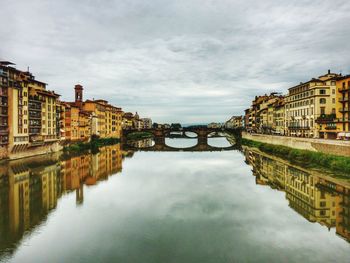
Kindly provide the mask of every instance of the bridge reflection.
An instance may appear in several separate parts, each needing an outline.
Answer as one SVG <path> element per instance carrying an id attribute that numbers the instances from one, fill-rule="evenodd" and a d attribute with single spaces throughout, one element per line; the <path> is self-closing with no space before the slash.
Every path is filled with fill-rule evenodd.
<path id="1" fill-rule="evenodd" d="M 230 151 L 240 149 L 239 145 L 237 143 L 237 139 L 240 134 L 240 131 L 234 129 L 230 130 L 219 128 L 195 127 L 185 127 L 180 130 L 176 129 L 146 129 L 137 131 L 133 130 L 127 130 L 123 132 L 123 147 L 126 149 L 136 151 L 153 151 L 176 152 L 190 152 L 213 151 Z M 154 143 L 153 145 L 146 141 L 144 146 L 140 145 L 140 141 L 131 141 L 127 140 L 128 135 L 136 132 L 147 132 L 152 134 Z M 189 147 L 176 147 L 170 146 L 166 144 L 166 138 L 195 139 L 197 139 L 197 144 L 193 146 Z M 222 147 L 214 146 L 208 144 L 208 138 L 212 138 L 214 137 L 225 137 L 230 142 L 230 146 L 226 147 Z M 197 135 L 197 137 L 192 137 L 187 134 L 189 133 L 193 133 Z"/>
<path id="2" fill-rule="evenodd" d="M 128 141 L 123 143 L 123 149 L 133 151 L 146 151 L 151 152 L 149 151 L 158 152 L 202 152 L 206 151 L 210 152 L 227 151 L 237 150 L 241 148 L 236 142 L 235 138 L 227 138 L 230 145 L 225 147 L 215 146 L 210 145 L 207 138 L 198 138 L 197 142 L 194 146 L 186 147 L 179 147 L 169 146 L 166 142 L 166 137 L 159 138 L 155 138 L 155 140 L 150 139 L 146 139 L 135 141 Z M 195 137 L 190 139 L 196 139 Z"/>

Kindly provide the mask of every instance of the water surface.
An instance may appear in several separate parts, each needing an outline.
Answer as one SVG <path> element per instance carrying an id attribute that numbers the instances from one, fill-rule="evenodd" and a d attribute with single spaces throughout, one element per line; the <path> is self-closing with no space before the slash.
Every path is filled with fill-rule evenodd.
<path id="1" fill-rule="evenodd" d="M 250 150 L 213 152 L 132 152 L 118 145 L 103 148 L 96 156 L 89 154 L 63 159 L 57 155 L 13 162 L 0 166 L 0 260 L 14 262 L 229 262 L 350 262 L 350 226 L 349 213 L 350 185 L 347 180 L 336 179 L 316 172 L 290 166 L 271 157 Z M 222 147 L 228 145 L 225 139 L 211 138 L 208 143 Z M 179 140 L 178 147 L 185 147 L 193 145 Z M 177 139 L 170 139 L 175 144 Z"/>

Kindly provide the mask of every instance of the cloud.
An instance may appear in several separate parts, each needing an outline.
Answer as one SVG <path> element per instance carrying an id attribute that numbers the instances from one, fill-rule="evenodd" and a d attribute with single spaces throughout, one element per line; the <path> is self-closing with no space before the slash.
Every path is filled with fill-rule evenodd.
<path id="1" fill-rule="evenodd" d="M 286 1 L 279 0 L 257 1 L 204 1 L 194 0 L 180 1 L 142 0 L 122 1 L 51 1 L 47 0 L 17 1 L 3 0 L 0 18 L 2 25 L 0 32 L 2 39 L 0 47 L 0 57 L 17 63 L 18 67 L 25 69 L 28 65 L 37 78 L 49 83 L 49 88 L 57 90 L 64 100 L 73 100 L 73 85 L 78 82 L 85 86 L 85 97 L 103 97 L 127 111 L 139 111 L 141 115 L 153 117 L 157 122 L 198 122 L 223 121 L 231 115 L 241 114 L 255 95 L 275 91 L 286 92 L 291 85 L 322 74 L 329 68 L 337 72 L 350 73 L 349 58 L 350 52 L 347 47 L 350 40 L 350 30 L 348 26 L 350 6 L 349 1 L 323 1 L 315 5 L 313 1 Z"/>

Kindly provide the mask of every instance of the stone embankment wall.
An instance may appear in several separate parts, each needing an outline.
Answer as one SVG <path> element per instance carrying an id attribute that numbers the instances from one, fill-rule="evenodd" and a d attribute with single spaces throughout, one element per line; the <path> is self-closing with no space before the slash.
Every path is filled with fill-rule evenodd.
<path id="1" fill-rule="evenodd" d="M 279 145 L 285 146 L 298 149 L 314 151 L 342 156 L 350 156 L 350 141 L 334 140 L 319 139 L 303 138 L 291 137 L 270 135 L 258 134 L 251 134 L 244 132 L 242 134 L 242 138 L 261 142 L 270 144 Z"/>
<path id="2" fill-rule="evenodd" d="M 8 154 L 7 158 L 11 160 L 24 158 L 39 155 L 48 154 L 52 153 L 57 152 L 63 149 L 59 142 L 57 142 L 47 145 L 35 147 L 30 147 L 22 151 L 20 151 L 13 153 L 8 153 Z"/>

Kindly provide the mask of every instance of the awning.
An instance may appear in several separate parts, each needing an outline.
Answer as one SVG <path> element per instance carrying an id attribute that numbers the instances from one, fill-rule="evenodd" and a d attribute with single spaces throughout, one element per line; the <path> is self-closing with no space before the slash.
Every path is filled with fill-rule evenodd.
<path id="1" fill-rule="evenodd" d="M 346 133 L 345 136 L 345 137 L 350 138 L 350 133 Z"/>
<path id="2" fill-rule="evenodd" d="M 341 137 L 345 136 L 345 133 L 343 132 L 341 132 L 337 134 L 339 135 L 337 136 Z"/>

